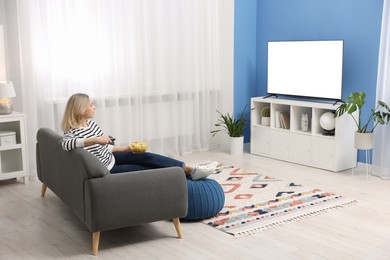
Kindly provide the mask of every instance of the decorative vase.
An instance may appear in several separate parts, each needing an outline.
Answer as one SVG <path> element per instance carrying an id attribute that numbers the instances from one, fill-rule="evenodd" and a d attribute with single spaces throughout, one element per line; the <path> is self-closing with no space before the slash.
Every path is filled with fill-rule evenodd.
<path id="1" fill-rule="evenodd" d="M 308 115 L 307 113 L 303 113 L 301 117 L 301 130 L 305 132 L 309 131 L 308 130 L 308 123 L 309 125 L 308 119 Z"/>
<path id="2" fill-rule="evenodd" d="M 270 117 L 268 117 L 262 116 L 261 119 L 261 124 L 265 126 L 270 126 Z"/>
<path id="3" fill-rule="evenodd" d="M 373 133 L 363 133 L 355 132 L 354 147 L 357 149 L 366 150 L 373 149 L 373 145 L 374 141 L 373 137 Z"/>
<path id="4" fill-rule="evenodd" d="M 242 155 L 243 153 L 244 137 L 242 136 L 240 137 L 230 137 L 230 153 L 233 155 Z"/>

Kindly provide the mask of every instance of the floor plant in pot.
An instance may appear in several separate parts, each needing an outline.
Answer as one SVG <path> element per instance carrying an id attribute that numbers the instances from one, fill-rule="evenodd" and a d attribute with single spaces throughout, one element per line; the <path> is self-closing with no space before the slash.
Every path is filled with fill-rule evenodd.
<path id="1" fill-rule="evenodd" d="M 373 133 L 378 124 L 388 124 L 390 120 L 390 109 L 386 103 L 382 101 L 378 101 L 375 108 L 371 110 L 370 116 L 367 121 L 363 122 L 361 114 L 362 109 L 365 103 L 365 92 L 352 92 L 346 99 L 344 103 L 337 108 L 335 113 L 335 117 L 339 117 L 346 113 L 351 115 L 356 124 L 357 128 L 355 135 L 355 148 L 360 149 L 373 149 Z M 355 113 L 356 111 L 358 116 L 354 116 Z M 372 126 L 371 124 L 373 120 L 374 124 Z"/>
<path id="2" fill-rule="evenodd" d="M 244 138 L 243 133 L 247 123 L 246 115 L 247 111 L 247 106 L 245 106 L 244 110 L 236 117 L 228 113 L 224 114 L 217 110 L 216 110 L 219 115 L 217 123 L 214 125 L 218 128 L 210 132 L 215 136 L 218 132 L 223 132 L 227 133 L 231 140 L 230 147 L 230 153 L 235 155 L 239 155 L 243 153 L 243 148 Z"/>

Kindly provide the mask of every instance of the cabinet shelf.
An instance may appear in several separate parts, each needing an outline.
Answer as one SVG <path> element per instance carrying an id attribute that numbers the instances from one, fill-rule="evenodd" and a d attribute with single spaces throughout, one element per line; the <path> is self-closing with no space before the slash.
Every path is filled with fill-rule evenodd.
<path id="1" fill-rule="evenodd" d="M 292 133 L 303 134 L 301 135 L 306 135 L 310 136 L 314 134 L 311 133 L 311 129 L 307 130 L 309 131 L 294 130 L 291 130 Z"/>
<path id="2" fill-rule="evenodd" d="M 12 144 L 14 145 L 10 145 L 0 146 L 0 152 L 3 151 L 11 150 L 16 149 L 22 149 L 22 145 L 20 144 Z"/>
<path id="3" fill-rule="evenodd" d="M 352 118 L 348 115 L 344 115 L 335 119 L 335 126 L 334 135 L 323 135 L 327 132 L 320 126 L 320 119 L 323 114 L 327 112 L 334 112 L 339 106 L 327 103 L 272 98 L 256 97 L 251 99 L 251 153 L 328 170 L 335 171 L 339 171 L 351 168 L 356 164 L 356 159 L 357 153 L 353 143 L 353 137 L 355 130 L 355 126 Z M 261 125 L 261 115 L 260 110 L 265 107 L 270 107 L 270 126 L 265 126 Z M 288 123 L 283 126 L 283 122 L 280 121 L 280 112 L 285 113 Z M 302 117 L 306 119 L 305 124 L 301 124 Z"/>
<path id="4" fill-rule="evenodd" d="M 264 128 L 270 128 L 270 126 L 267 126 L 259 124 L 254 124 L 251 126 L 255 127 Z"/>

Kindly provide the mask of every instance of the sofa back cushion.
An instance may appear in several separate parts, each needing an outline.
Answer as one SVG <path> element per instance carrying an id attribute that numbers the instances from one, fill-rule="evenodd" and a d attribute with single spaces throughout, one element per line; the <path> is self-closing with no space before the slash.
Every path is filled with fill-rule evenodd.
<path id="1" fill-rule="evenodd" d="M 40 128 L 37 133 L 36 158 L 38 178 L 42 182 L 62 200 L 84 223 L 84 183 L 87 179 L 103 177 L 109 173 L 106 167 L 94 156 L 82 148 L 77 148 L 69 152 L 63 151 L 60 141 L 62 136 L 48 128 Z"/>

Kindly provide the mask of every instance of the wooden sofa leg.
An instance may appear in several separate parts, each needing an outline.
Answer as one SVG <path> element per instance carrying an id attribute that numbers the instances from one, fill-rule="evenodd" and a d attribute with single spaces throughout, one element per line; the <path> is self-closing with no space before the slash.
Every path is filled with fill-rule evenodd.
<path id="1" fill-rule="evenodd" d="M 41 190 L 41 197 L 44 197 L 46 192 L 47 187 L 46 184 L 42 183 Z"/>
<path id="2" fill-rule="evenodd" d="M 93 255 L 95 255 L 96 256 L 98 252 L 99 242 L 100 236 L 100 232 L 93 232 L 92 236 L 93 240 Z"/>
<path id="3" fill-rule="evenodd" d="M 179 238 L 182 239 L 182 232 L 179 218 L 174 218 L 173 221 L 175 228 L 177 232 Z"/>

